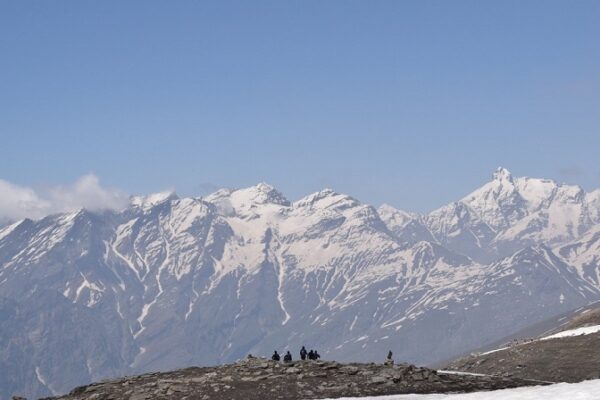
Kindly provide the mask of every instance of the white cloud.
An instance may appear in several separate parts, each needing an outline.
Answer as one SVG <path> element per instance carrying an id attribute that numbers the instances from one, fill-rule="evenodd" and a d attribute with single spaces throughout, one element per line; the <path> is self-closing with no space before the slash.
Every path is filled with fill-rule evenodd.
<path id="1" fill-rule="evenodd" d="M 45 214 L 51 207 L 50 203 L 40 197 L 33 189 L 16 185 L 0 179 L 0 221 L 5 220 L 14 220 L 26 217 L 31 217 L 36 218 Z"/>
<path id="2" fill-rule="evenodd" d="M 32 188 L 17 185 L 0 179 L 0 222 L 28 218 L 37 219 L 53 213 L 63 212 L 83 208 L 95 211 L 99 210 L 112 209 L 116 210 L 124 208 L 129 203 L 129 196 L 121 190 L 110 188 L 105 188 L 100 185 L 99 180 L 93 173 L 81 177 L 74 184 L 55 186 L 45 190 L 36 190 Z"/>

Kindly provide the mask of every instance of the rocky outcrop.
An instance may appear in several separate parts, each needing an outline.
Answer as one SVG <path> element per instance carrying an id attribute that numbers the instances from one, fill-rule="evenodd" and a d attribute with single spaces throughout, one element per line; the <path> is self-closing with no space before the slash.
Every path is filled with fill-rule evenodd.
<path id="1" fill-rule="evenodd" d="M 377 364 L 344 364 L 327 361 L 303 361 L 286 363 L 251 357 L 239 362 L 218 367 L 190 368 L 164 373 L 151 373 L 138 376 L 106 381 L 76 388 L 68 395 L 52 399 L 89 400 L 129 399 L 133 400 L 156 399 L 185 399 L 220 400 L 251 399 L 272 400 L 333 398 L 344 396 L 368 396 L 411 393 L 430 393 L 467 392 L 499 389 L 545 383 L 513 378 L 442 373 L 434 370 L 407 364 L 392 366 Z"/>

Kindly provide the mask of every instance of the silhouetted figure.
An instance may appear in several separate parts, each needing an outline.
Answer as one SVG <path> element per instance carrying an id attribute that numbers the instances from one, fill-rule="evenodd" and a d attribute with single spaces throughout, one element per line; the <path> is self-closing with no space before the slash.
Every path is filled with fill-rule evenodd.
<path id="1" fill-rule="evenodd" d="M 393 366 L 394 364 L 393 357 L 392 359 L 393 354 L 391 350 L 388 353 L 388 354 L 384 363 L 384 365 L 386 365 Z"/>
<path id="2" fill-rule="evenodd" d="M 284 362 L 291 362 L 292 360 L 292 356 L 290 352 L 288 350 L 287 352 L 284 356 Z"/>
<path id="3" fill-rule="evenodd" d="M 307 356 L 308 353 L 307 352 L 304 346 L 303 345 L 300 351 L 300 356 L 301 360 L 305 360 Z"/>
<path id="4" fill-rule="evenodd" d="M 320 354 L 315 350 L 313 356 L 315 361 L 316 360 L 320 359 Z"/>
<path id="5" fill-rule="evenodd" d="M 272 356 L 272 360 L 275 361 L 280 361 L 280 356 L 276 350 L 275 350 Z"/>
<path id="6" fill-rule="evenodd" d="M 308 359 L 310 360 L 314 360 L 314 351 L 311 349 L 308 354 Z"/>

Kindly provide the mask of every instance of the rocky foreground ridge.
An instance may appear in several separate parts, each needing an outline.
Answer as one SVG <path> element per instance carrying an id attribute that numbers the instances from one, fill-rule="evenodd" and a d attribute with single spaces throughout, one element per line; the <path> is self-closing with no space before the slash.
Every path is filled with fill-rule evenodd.
<path id="1" fill-rule="evenodd" d="M 67 395 L 46 399 L 93 400 L 127 399 L 134 400 L 154 399 L 253 400 L 272 400 L 333 398 L 347 396 L 368 396 L 413 393 L 431 393 L 468 392 L 509 388 L 521 386 L 547 384 L 543 382 L 506 377 L 454 374 L 406 364 L 392 366 L 356 363 L 343 364 L 332 361 L 300 361 L 288 363 L 276 362 L 260 358 L 250 357 L 236 363 L 213 367 L 193 367 L 165 373 L 160 372 L 104 381 L 76 388 Z"/>

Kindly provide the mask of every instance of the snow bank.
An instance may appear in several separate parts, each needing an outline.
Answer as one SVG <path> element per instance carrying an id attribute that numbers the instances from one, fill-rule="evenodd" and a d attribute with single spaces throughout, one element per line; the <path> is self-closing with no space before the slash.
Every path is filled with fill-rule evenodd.
<path id="1" fill-rule="evenodd" d="M 536 339 L 529 342 L 516 344 L 515 346 L 525 345 L 533 343 L 538 341 L 545 340 L 586 335 L 592 334 L 600 332 L 600 325 L 594 325 L 563 331 L 547 336 Z M 481 353 L 479 353 L 480 356 L 489 354 L 504 350 L 512 348 L 508 346 Z"/>
<path id="2" fill-rule="evenodd" d="M 541 340 L 545 340 L 559 338 L 586 335 L 595 333 L 600 332 L 600 325 L 596 325 L 594 326 L 590 326 L 573 329 L 564 331 L 548 336 L 538 339 Z"/>
<path id="3" fill-rule="evenodd" d="M 486 392 L 480 392 L 465 394 L 452 394 L 446 395 L 442 394 L 422 395 L 398 395 L 388 396 L 366 397 L 360 399 L 365 400 L 471 400 L 577 400 L 598 400 L 600 397 L 600 380 L 592 380 L 574 384 L 563 383 L 546 386 L 539 386 L 510 389 Z"/>
<path id="4" fill-rule="evenodd" d="M 481 355 L 485 355 L 493 353 L 500 351 L 505 350 L 510 348 L 510 346 L 508 347 L 504 347 L 496 349 L 482 353 L 478 354 Z"/>

